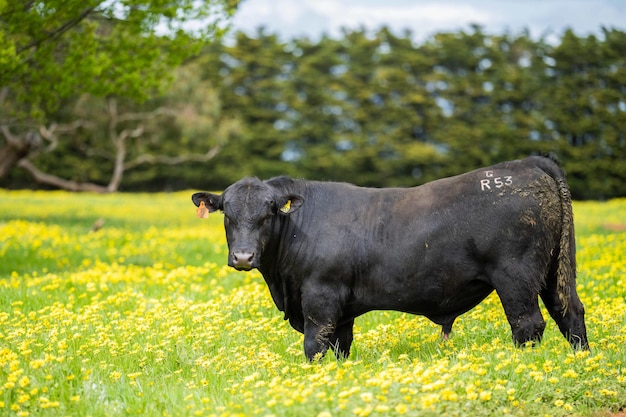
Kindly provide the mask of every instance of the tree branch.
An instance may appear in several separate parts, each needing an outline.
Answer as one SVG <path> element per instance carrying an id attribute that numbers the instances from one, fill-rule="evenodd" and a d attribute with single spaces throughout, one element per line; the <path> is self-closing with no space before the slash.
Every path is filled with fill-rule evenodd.
<path id="1" fill-rule="evenodd" d="M 211 160 L 220 152 L 222 147 L 221 145 L 217 145 L 204 154 L 194 154 L 174 156 L 144 154 L 131 161 L 126 162 L 124 165 L 124 170 L 129 170 L 143 164 L 157 164 L 176 165 L 188 162 L 207 162 Z"/>
<path id="2" fill-rule="evenodd" d="M 27 159 L 22 159 L 17 165 L 29 172 L 38 183 L 53 186 L 70 191 L 87 191 L 101 193 L 106 193 L 108 188 L 92 183 L 71 181 L 49 174 L 44 173 L 38 169 Z"/>
<path id="3" fill-rule="evenodd" d="M 78 24 L 88 16 L 97 7 L 89 7 L 81 12 L 78 16 L 66 22 L 56 29 L 46 34 L 47 36 L 41 38 L 33 41 L 30 43 L 16 49 L 16 54 L 18 55 L 25 51 L 38 46 L 45 42 L 49 40 L 54 40 L 60 37 L 66 32 Z"/>
<path id="4" fill-rule="evenodd" d="M 149 119 L 153 119 L 161 115 L 176 115 L 177 113 L 176 111 L 170 108 L 166 107 L 161 107 L 149 112 L 127 113 L 118 116 L 118 122 L 135 121 L 144 121 Z"/>
<path id="5" fill-rule="evenodd" d="M 0 125 L 0 130 L 8 143 L 13 146 L 17 146 L 16 147 L 21 145 L 21 141 L 14 135 L 12 133 L 6 125 Z"/>
<path id="6" fill-rule="evenodd" d="M 7 125 L 0 125 L 0 130 L 5 138 L 8 144 L 13 147 L 17 149 L 24 150 L 28 150 L 39 147 L 41 143 L 41 137 L 37 132 L 31 131 L 26 132 L 23 136 L 17 136 L 13 134 L 9 129 Z"/>
<path id="7" fill-rule="evenodd" d="M 72 133 L 79 129 L 81 127 L 91 127 L 92 123 L 80 119 L 68 124 L 58 124 L 54 122 L 48 127 L 41 125 L 39 129 L 39 132 L 42 137 L 50 142 L 50 144 L 45 150 L 45 152 L 51 152 L 57 147 L 58 143 L 59 136 L 63 134 Z"/>
<path id="8" fill-rule="evenodd" d="M 142 124 L 133 130 L 128 129 L 124 129 L 121 133 L 114 138 L 112 138 L 114 144 L 116 148 L 116 154 L 114 162 L 114 169 L 109 184 L 107 188 L 109 192 L 117 191 L 122 180 L 123 174 L 126 170 L 125 168 L 126 150 L 126 140 L 128 137 L 135 138 L 141 136 L 145 130 Z"/>

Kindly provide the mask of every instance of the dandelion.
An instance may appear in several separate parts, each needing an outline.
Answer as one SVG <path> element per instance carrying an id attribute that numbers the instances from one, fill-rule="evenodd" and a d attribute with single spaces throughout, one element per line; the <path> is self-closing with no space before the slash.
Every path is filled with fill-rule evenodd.
<path id="1" fill-rule="evenodd" d="M 543 371 L 547 373 L 552 372 L 554 365 L 552 361 L 548 360 L 543 364 Z"/>
<path id="2" fill-rule="evenodd" d="M 509 401 L 513 401 L 515 400 L 515 396 L 513 395 L 517 392 L 516 391 L 514 388 L 510 388 L 512 389 L 507 390 L 507 398 Z"/>
<path id="3" fill-rule="evenodd" d="M 29 365 L 30 367 L 31 368 L 35 370 L 42 368 L 45 364 L 46 363 L 44 360 L 40 359 L 38 359 L 30 361 Z"/>
<path id="4" fill-rule="evenodd" d="M 605 396 L 616 397 L 617 395 L 617 391 L 605 389 L 602 389 L 598 392 L 602 395 Z"/>
<path id="5" fill-rule="evenodd" d="M 370 392 L 360 393 L 360 398 L 365 402 L 367 403 L 372 401 L 373 399 L 373 394 Z"/>
<path id="6" fill-rule="evenodd" d="M 450 401 L 454 402 L 458 401 L 459 397 L 456 392 L 455 392 L 448 388 L 447 388 L 441 391 L 441 399 L 444 401 Z"/>
<path id="7" fill-rule="evenodd" d="M 479 368 L 475 370 L 475 373 L 480 376 L 487 374 L 487 370 L 484 368 Z"/>
<path id="8" fill-rule="evenodd" d="M 119 380 L 121 378 L 122 374 L 122 373 L 118 371 L 114 371 L 109 374 L 109 378 L 113 381 Z"/>
<path id="9" fill-rule="evenodd" d="M 422 408 L 433 409 L 435 404 L 439 402 L 440 398 L 441 397 L 437 394 L 431 393 L 432 394 L 427 394 L 421 397 L 420 403 L 422 407 Z"/>
<path id="10" fill-rule="evenodd" d="M 19 383 L 18 383 L 21 388 L 23 388 L 27 387 L 30 383 L 30 378 L 27 376 L 22 376 L 19 381 Z"/>
<path id="11" fill-rule="evenodd" d="M 578 378 L 578 373 L 571 369 L 568 369 L 561 375 L 565 378 L 570 378 L 574 379 Z"/>
<path id="12" fill-rule="evenodd" d="M 46 397 L 40 397 L 39 399 L 40 407 L 44 409 L 51 408 L 55 408 L 59 407 L 60 403 L 57 401 L 51 401 Z"/>
<path id="13" fill-rule="evenodd" d="M 487 401 L 491 400 L 492 396 L 492 393 L 489 391 L 481 391 L 479 395 L 479 399 L 482 401 Z"/>
<path id="14" fill-rule="evenodd" d="M 353 409 L 353 414 L 354 414 L 360 417 L 366 417 L 370 415 L 372 413 L 373 409 L 369 406 L 364 408 L 362 407 L 357 407 Z"/>

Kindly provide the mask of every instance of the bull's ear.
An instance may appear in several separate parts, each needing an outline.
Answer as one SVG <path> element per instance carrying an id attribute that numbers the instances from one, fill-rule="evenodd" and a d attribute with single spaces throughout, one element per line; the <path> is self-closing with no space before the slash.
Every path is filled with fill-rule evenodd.
<path id="1" fill-rule="evenodd" d="M 295 211 L 303 204 L 304 200 L 302 196 L 294 194 L 290 194 L 288 195 L 284 195 L 277 199 L 276 203 L 279 213 L 285 215 L 293 213 Z"/>
<path id="2" fill-rule="evenodd" d="M 202 201 L 205 205 L 208 208 L 209 212 L 214 212 L 218 210 L 223 210 L 222 196 L 204 192 L 200 192 L 192 195 L 192 200 L 195 205 L 199 206 Z"/>

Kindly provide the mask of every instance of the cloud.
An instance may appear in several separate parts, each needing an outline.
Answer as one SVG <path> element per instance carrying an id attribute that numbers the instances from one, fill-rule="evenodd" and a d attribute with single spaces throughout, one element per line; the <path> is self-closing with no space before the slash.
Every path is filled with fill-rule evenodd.
<path id="1" fill-rule="evenodd" d="M 594 1 L 572 0 L 534 0 L 520 1 L 482 0 L 388 0 L 384 1 L 374 0 L 244 0 L 236 14 L 233 22 L 236 29 L 252 33 L 260 26 L 264 26 L 271 32 L 279 33 L 285 38 L 307 35 L 315 39 L 323 33 L 338 37 L 341 28 L 357 29 L 363 27 L 374 30 L 386 25 L 397 33 L 409 28 L 417 38 L 424 38 L 438 31 L 454 31 L 468 28 L 470 24 L 479 24 L 491 33 L 507 30 L 515 32 L 528 28 L 535 37 L 551 31 L 560 33 L 566 27 L 571 27 L 579 33 L 598 31 L 602 25 L 623 27 L 626 20 L 626 2 L 619 0 L 598 0 Z"/>
<path id="2" fill-rule="evenodd" d="M 470 5 L 440 2 L 434 3 L 420 3 L 401 1 L 391 1 L 374 3 L 370 2 L 323 0 L 247 0 L 242 3 L 234 19 L 234 27 L 250 32 L 263 25 L 273 32 L 277 31 L 288 36 L 306 34 L 317 34 L 326 33 L 332 36 L 338 35 L 342 27 L 356 29 L 362 26 L 372 30 L 386 25 L 397 30 L 408 28 L 422 32 L 430 32 L 444 28 L 451 30 L 458 29 L 470 23 L 488 24 L 494 18 L 491 12 Z"/>

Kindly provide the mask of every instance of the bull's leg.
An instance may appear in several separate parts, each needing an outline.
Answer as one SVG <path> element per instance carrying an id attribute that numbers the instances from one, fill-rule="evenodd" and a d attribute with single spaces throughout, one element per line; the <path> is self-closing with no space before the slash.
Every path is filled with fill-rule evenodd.
<path id="1" fill-rule="evenodd" d="M 589 348 L 584 317 L 584 308 L 577 294 L 574 283 L 570 289 L 570 296 L 566 312 L 556 290 L 556 280 L 549 280 L 548 285 L 544 288 L 540 294 L 543 301 L 552 318 L 555 320 L 561 332 L 569 342 L 574 349 L 581 349 L 588 350 Z"/>
<path id="2" fill-rule="evenodd" d="M 304 332 L 304 348 L 305 354 L 308 360 L 311 361 L 318 359 L 324 356 L 331 344 L 331 337 L 334 333 L 336 324 L 331 321 L 319 321 L 310 316 L 305 319 Z"/>
<path id="3" fill-rule="evenodd" d="M 337 329 L 340 335 L 346 334 L 347 330 L 337 326 L 341 316 L 341 303 L 333 295 L 338 293 L 323 286 L 312 285 L 303 290 L 302 303 L 304 322 L 304 348 L 306 357 L 311 361 L 324 355 L 328 349 L 336 340 L 331 340 Z"/>
<path id="4" fill-rule="evenodd" d="M 509 280 L 508 284 L 496 287 L 496 291 L 499 296 L 512 331 L 513 340 L 516 345 L 520 346 L 528 342 L 537 342 L 541 341 L 546 324 L 542 316 L 538 303 L 538 294 L 526 287 L 524 283 L 519 281 L 513 282 Z"/>
<path id="5" fill-rule="evenodd" d="M 350 349 L 353 339 L 353 331 L 354 319 L 352 319 L 347 322 L 337 327 L 331 338 L 331 342 L 330 345 L 334 352 L 337 359 L 347 359 L 350 353 Z"/>

